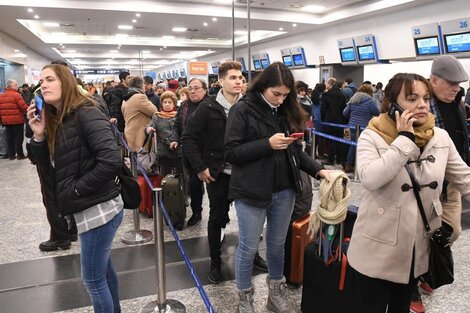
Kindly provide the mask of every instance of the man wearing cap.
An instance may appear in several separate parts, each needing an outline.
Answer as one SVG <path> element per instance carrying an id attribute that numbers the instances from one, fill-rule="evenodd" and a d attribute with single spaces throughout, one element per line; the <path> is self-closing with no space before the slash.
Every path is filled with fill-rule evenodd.
<path id="1" fill-rule="evenodd" d="M 430 104 L 430 111 L 435 115 L 436 126 L 446 130 L 454 143 L 457 150 L 464 161 L 469 165 L 469 161 L 468 149 L 469 145 L 468 134 L 466 126 L 466 115 L 464 107 L 461 104 L 461 98 L 457 97 L 460 90 L 460 83 L 469 80 L 468 75 L 460 62 L 455 57 L 448 55 L 443 55 L 434 59 L 431 70 L 430 81 L 432 87 L 433 95 Z M 462 205 L 460 192 L 454 187 L 453 183 L 445 180 L 441 197 L 442 207 L 442 220 L 453 227 L 453 234 L 452 241 L 456 240 L 460 234 L 461 230 L 461 217 Z M 418 313 L 425 311 L 418 293 L 417 292 L 412 300 L 410 311 Z M 421 284 L 421 288 L 428 292 L 432 290 L 425 284 Z"/>
<path id="2" fill-rule="evenodd" d="M 153 88 L 153 78 L 150 76 L 145 76 L 143 77 L 144 81 L 144 91 L 148 99 L 156 106 L 159 111 L 161 111 L 160 99 L 159 97 L 155 92 Z"/>

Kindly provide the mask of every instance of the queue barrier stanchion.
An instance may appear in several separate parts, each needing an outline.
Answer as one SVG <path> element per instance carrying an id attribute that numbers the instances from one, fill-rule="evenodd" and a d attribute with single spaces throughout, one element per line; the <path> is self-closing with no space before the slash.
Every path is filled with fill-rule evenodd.
<path id="1" fill-rule="evenodd" d="M 125 233 L 121 237 L 121 242 L 131 245 L 136 244 L 140 244 L 148 242 L 152 240 L 153 236 L 152 232 L 148 230 L 144 230 L 140 229 L 140 218 L 139 209 L 137 208 L 133 210 L 133 221 L 134 229 Z M 131 151 L 129 154 L 131 167 L 130 169 L 134 177 L 137 179 L 137 169 L 136 158 L 137 152 Z"/>
<path id="2" fill-rule="evenodd" d="M 357 149 L 356 147 L 355 157 L 354 172 L 354 176 L 353 180 L 355 181 L 359 181 L 357 169 L 358 160 L 357 155 Z M 359 125 L 356 125 L 355 130 L 356 142 L 356 144 L 358 140 L 361 132 L 361 129 Z"/>
<path id="3" fill-rule="evenodd" d="M 157 300 L 149 303 L 142 308 L 141 313 L 149 313 L 153 312 L 164 313 L 186 313 L 186 307 L 180 302 L 176 300 L 166 298 L 166 280 L 165 257 L 164 245 L 163 224 L 163 215 L 159 205 L 161 201 L 161 196 L 162 188 L 153 188 L 152 192 L 154 224 L 155 242 L 155 261 L 156 265 L 155 270 L 157 293 Z"/>

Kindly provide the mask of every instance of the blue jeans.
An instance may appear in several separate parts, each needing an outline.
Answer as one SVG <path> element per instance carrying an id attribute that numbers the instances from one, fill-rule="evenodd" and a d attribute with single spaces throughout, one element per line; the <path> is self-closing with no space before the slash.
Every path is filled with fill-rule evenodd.
<path id="1" fill-rule="evenodd" d="M 119 287 L 117 274 L 112 264 L 110 256 L 111 250 L 111 245 L 117 229 L 123 220 L 124 210 L 121 210 L 111 221 L 101 226 L 80 234 L 81 254 L 81 276 L 91 298 L 93 308 L 95 313 L 117 313 L 121 312 L 119 300 Z"/>
<path id="2" fill-rule="evenodd" d="M 266 240 L 268 269 L 270 279 L 279 280 L 283 278 L 284 256 L 284 245 L 287 232 L 289 227 L 295 199 L 295 191 L 292 189 L 287 189 L 273 194 L 272 199 L 272 204 L 267 208 L 262 208 L 249 205 L 242 200 L 235 200 L 235 206 L 238 218 L 239 234 L 239 240 L 237 249 L 235 263 L 236 283 L 238 290 L 245 290 L 251 288 L 252 285 L 251 280 L 254 258 L 258 249 L 260 238 L 265 220 L 267 217 L 267 228 L 265 240 Z"/>

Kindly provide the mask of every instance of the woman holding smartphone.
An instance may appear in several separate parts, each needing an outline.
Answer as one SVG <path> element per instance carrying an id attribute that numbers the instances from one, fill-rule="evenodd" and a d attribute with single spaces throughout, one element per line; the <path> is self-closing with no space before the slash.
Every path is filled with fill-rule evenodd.
<path id="1" fill-rule="evenodd" d="M 416 286 L 417 278 L 428 271 L 429 255 L 429 234 L 425 230 L 409 175 L 405 166 L 413 173 L 419 186 L 423 207 L 432 232 L 441 226 L 443 209 L 440 200 L 444 177 L 453 182 L 466 199 L 470 201 L 470 169 L 461 158 L 447 132 L 435 126 L 434 116 L 430 112 L 431 86 L 425 78 L 416 74 L 398 73 L 389 82 L 385 89 L 382 114 L 372 119 L 358 140 L 357 155 L 358 174 L 364 189 L 363 196 L 348 251 L 348 261 L 355 271 L 357 296 L 357 313 L 409 313 L 412 289 Z"/>
<path id="2" fill-rule="evenodd" d="M 283 63 L 275 62 L 257 76 L 245 97 L 231 107 L 228 118 L 225 139 L 225 160 L 232 165 L 229 197 L 234 200 L 237 213 L 239 230 L 239 241 L 236 254 L 236 283 L 240 299 L 237 313 L 254 312 L 253 301 L 253 290 L 251 279 L 253 264 L 265 220 L 267 219 L 266 244 L 269 273 L 267 279 L 269 290 L 267 308 L 275 312 L 296 312 L 300 311 L 286 297 L 284 291 L 285 279 L 283 275 L 284 257 L 284 244 L 294 204 L 295 196 L 302 188 L 299 168 L 318 179 L 329 178 L 328 171 L 324 170 L 321 164 L 302 152 L 295 135 L 290 137 L 292 133 L 302 132 L 305 126 L 306 114 L 297 101 L 294 78 L 290 70 Z"/>
<path id="3" fill-rule="evenodd" d="M 81 93 L 76 85 L 76 81 L 68 68 L 62 65 L 52 64 L 44 67 L 41 72 L 41 89 L 44 100 L 42 113 L 39 119 L 35 114 L 36 109 L 34 104 L 28 108 L 27 115 L 31 128 L 34 133 L 31 143 L 31 150 L 41 170 L 55 177 L 55 204 L 70 223 L 76 223 L 81 245 L 81 275 L 92 301 L 94 312 L 107 313 L 121 312 L 118 291 L 118 278 L 110 258 L 111 244 L 117 229 L 123 218 L 123 203 L 115 178 L 122 166 L 120 150 L 116 143 L 109 119 L 97 107 L 93 99 Z"/>

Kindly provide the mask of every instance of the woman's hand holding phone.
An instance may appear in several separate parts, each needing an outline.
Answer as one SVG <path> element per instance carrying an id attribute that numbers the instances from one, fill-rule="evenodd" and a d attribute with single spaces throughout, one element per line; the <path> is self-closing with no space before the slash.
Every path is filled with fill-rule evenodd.
<path id="1" fill-rule="evenodd" d="M 36 113 L 36 105 L 33 100 L 33 103 L 28 107 L 27 112 L 28 123 L 30 126 L 34 134 L 34 139 L 41 141 L 45 136 L 45 122 L 44 113 L 39 119 Z"/>
<path id="2" fill-rule="evenodd" d="M 296 138 L 290 137 L 286 137 L 284 133 L 276 133 L 269 138 L 269 142 L 273 150 L 282 150 L 287 149 L 287 148 L 290 144 L 296 140 Z"/>
<path id="3" fill-rule="evenodd" d="M 395 112 L 396 122 L 397 131 L 400 132 L 404 131 L 414 133 L 413 123 L 417 120 L 413 116 L 414 114 L 407 109 L 401 114 L 397 112 Z"/>

